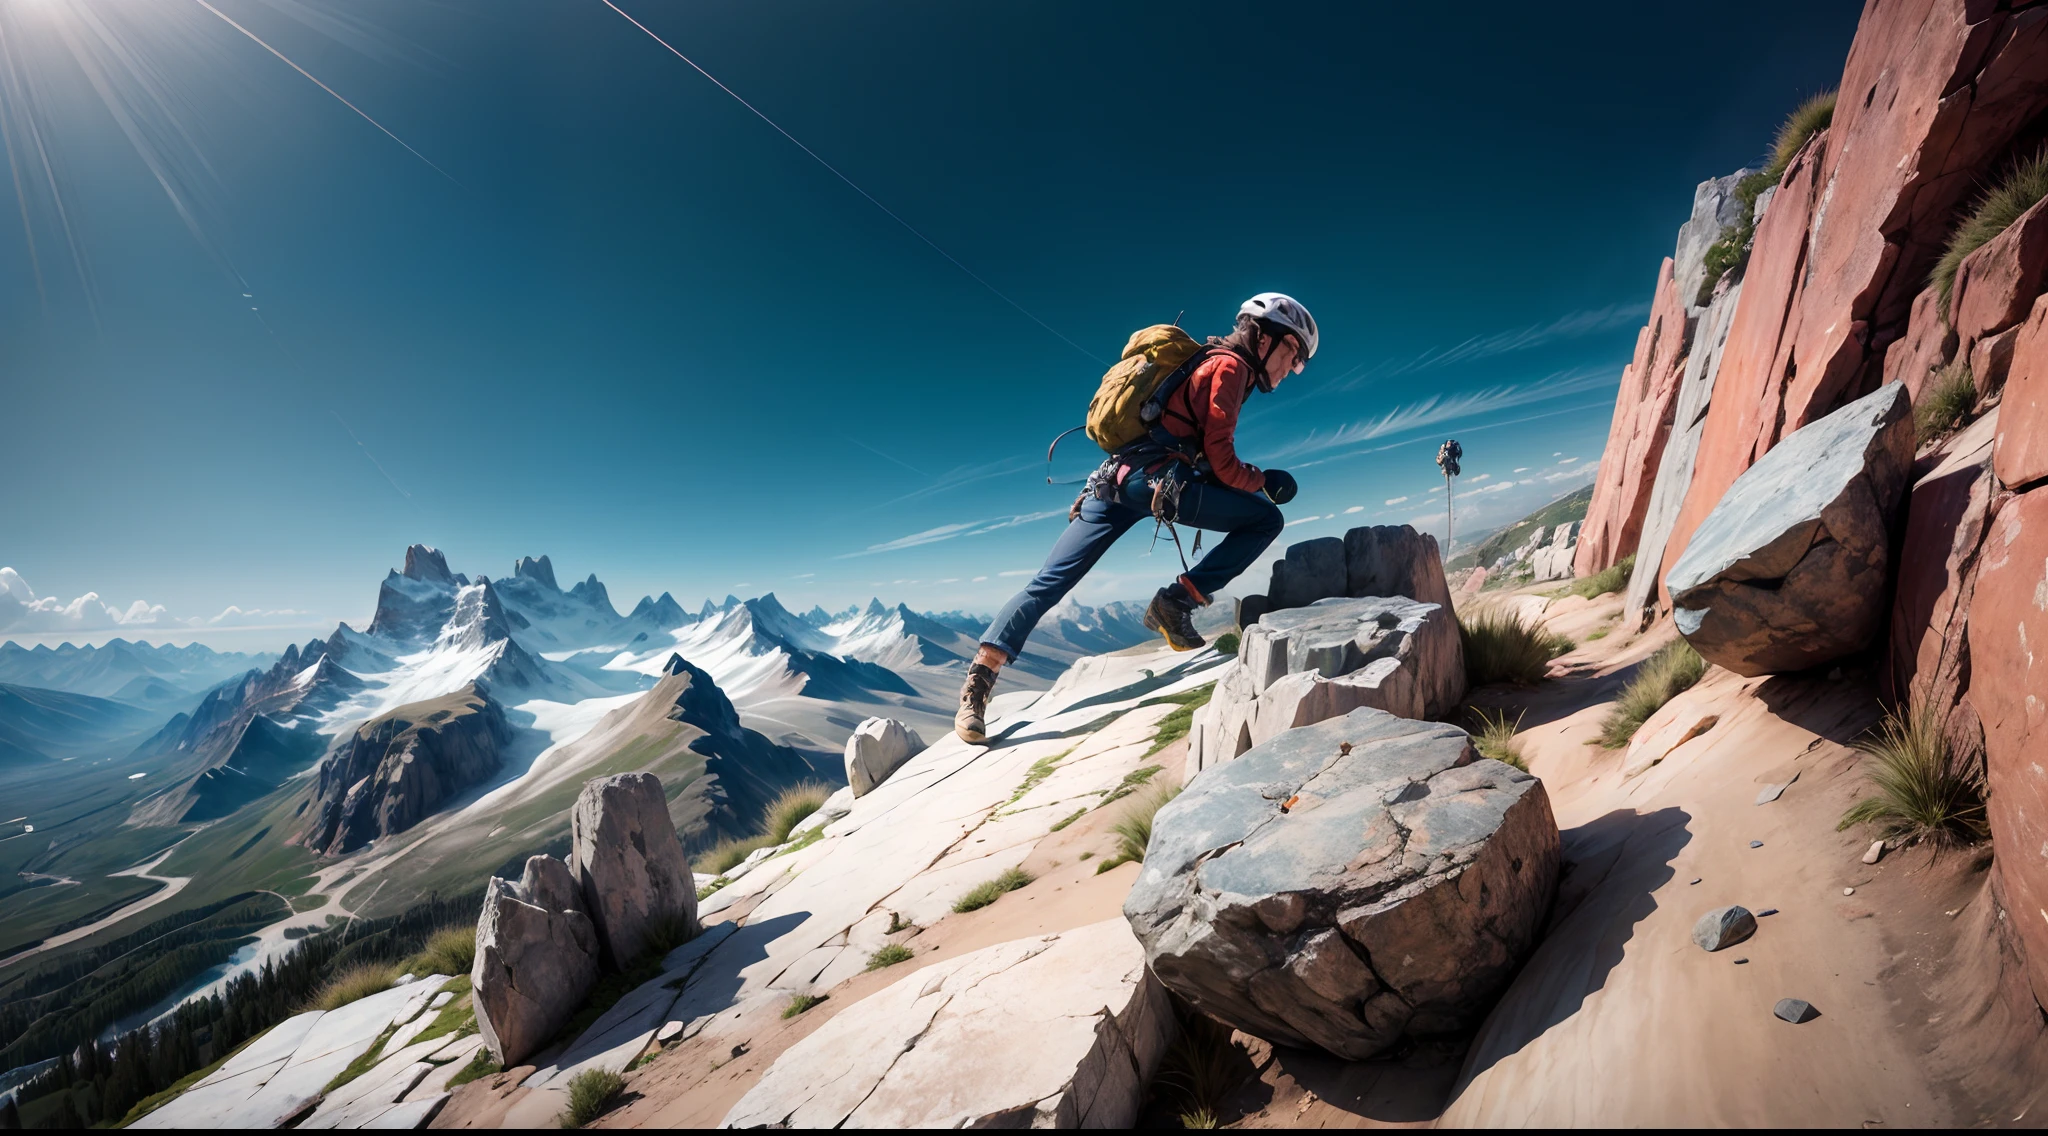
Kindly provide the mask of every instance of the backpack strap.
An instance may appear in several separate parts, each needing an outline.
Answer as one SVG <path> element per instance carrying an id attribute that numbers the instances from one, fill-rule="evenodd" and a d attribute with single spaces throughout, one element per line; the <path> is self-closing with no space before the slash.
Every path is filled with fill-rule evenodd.
<path id="1" fill-rule="evenodd" d="M 1209 346 L 1200 349 L 1159 383 L 1140 410 L 1140 416 L 1148 428 L 1147 441 L 1171 451 L 1182 453 L 1191 458 L 1199 448 L 1201 440 L 1199 428 L 1189 439 L 1178 438 L 1165 429 L 1163 423 L 1168 402 L 1189 380 L 1202 363 L 1220 353 L 1228 352 L 1228 348 Z"/>

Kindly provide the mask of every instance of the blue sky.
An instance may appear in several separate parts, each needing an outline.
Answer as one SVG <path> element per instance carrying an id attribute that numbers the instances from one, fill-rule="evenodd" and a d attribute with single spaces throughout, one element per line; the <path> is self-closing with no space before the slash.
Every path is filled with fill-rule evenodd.
<path id="1" fill-rule="evenodd" d="M 617 1 L 942 249 L 938 252 L 599 0 L 161 0 L 0 0 L 12 181 L 0 234 L 1 556 L 39 596 L 165 610 L 158 620 L 282 627 L 366 619 L 381 575 L 416 540 L 445 548 L 457 569 L 501 575 L 518 555 L 550 553 L 562 577 L 598 573 L 620 602 L 668 589 L 687 605 L 732 591 L 837 606 L 875 594 L 927 608 L 992 609 L 1044 555 L 1072 490 L 1044 485 L 1044 443 L 1080 420 L 1099 374 L 1133 328 L 1174 318 L 1201 332 L 1222 331 L 1244 295 L 1284 289 L 1316 311 L 1324 348 L 1310 370 L 1247 408 L 1240 451 L 1301 478 L 1286 540 L 1443 514 L 1431 456 L 1444 436 L 1466 444 L 1460 532 L 1507 520 L 1580 483 L 1600 452 L 1617 379 L 1696 183 L 1755 159 L 1788 109 L 1838 78 L 1858 5 L 1724 4 L 1707 32 L 1687 6 L 1286 6 L 1260 18 L 1241 6 Z M 1133 532 L 1081 595 L 1136 598 L 1169 577 L 1170 554 Z M 1060 448 L 1059 476 L 1079 476 L 1095 459 L 1079 434 Z"/>

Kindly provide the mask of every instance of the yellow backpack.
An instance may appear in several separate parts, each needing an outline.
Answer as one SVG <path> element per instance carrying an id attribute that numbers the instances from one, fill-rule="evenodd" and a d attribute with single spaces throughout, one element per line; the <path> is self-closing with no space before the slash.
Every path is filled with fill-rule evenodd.
<path id="1" fill-rule="evenodd" d="M 1114 454 L 1158 430 L 1164 401 L 1183 383 L 1206 352 L 1188 333 L 1176 325 L 1157 325 L 1138 330 L 1130 337 L 1119 361 L 1106 372 L 1090 405 L 1084 430 L 1104 451 Z"/>

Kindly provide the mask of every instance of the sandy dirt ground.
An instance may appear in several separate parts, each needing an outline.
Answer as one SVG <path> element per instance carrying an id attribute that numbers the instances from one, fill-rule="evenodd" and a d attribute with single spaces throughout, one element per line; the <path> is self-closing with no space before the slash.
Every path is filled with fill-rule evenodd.
<path id="1" fill-rule="evenodd" d="M 1877 865 L 1861 863 L 1870 835 L 1836 830 L 1837 819 L 1865 790 L 1854 741 L 1880 714 L 1872 680 L 1854 667 L 1827 674 L 1750 681 L 1716 669 L 1649 721 L 1639 737 L 1670 727 L 1660 759 L 1598 744 L 1601 719 L 1638 664 L 1675 636 L 1667 622 L 1636 636 L 1619 627 L 1620 597 L 1552 599 L 1538 617 L 1579 643 L 1538 687 L 1477 690 L 1472 703 L 1521 716 L 1524 757 L 1545 783 L 1562 831 L 1566 867 L 1546 939 L 1476 1037 L 1422 1040 L 1371 1063 L 1272 1047 L 1240 1033 L 1219 1056 L 1226 1084 L 1216 1119 L 1231 1127 L 2033 1125 L 2048 1084 L 2044 1027 L 1999 948 L 2001 913 L 1988 887 L 1989 850 L 1888 852 Z M 671 1045 L 628 1074 L 625 1100 L 598 1127 L 715 1126 L 778 1055 L 843 1009 L 928 964 L 1013 938 L 1084 925 L 1116 914 L 1138 868 L 1093 871 L 1114 843 L 1107 809 L 1041 841 L 1024 865 L 1038 880 L 989 907 L 893 936 L 916 952 L 911 961 L 843 981 L 809 1012 L 784 1020 L 773 1005 L 751 1011 L 743 1030 Z M 545 1125 L 553 1119 L 554 1099 L 525 1101 L 517 1070 L 458 1098 L 435 1126 Z M 1732 902 L 1760 915 L 1752 939 L 1711 955 L 1689 941 L 1697 917 Z M 1773 1004 L 1786 997 L 1810 1001 L 1821 1016 L 1797 1026 L 1772 1016 Z M 1528 590 L 1478 599 L 1535 613 L 1543 601 Z M 1173 1100 L 1154 1097 L 1147 1122 L 1177 1124 Z M 1182 744 L 1160 756 L 1182 760 Z"/>

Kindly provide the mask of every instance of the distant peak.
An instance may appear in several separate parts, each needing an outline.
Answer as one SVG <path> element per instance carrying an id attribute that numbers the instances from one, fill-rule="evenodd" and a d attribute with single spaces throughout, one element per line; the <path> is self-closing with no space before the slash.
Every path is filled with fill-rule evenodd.
<path id="1" fill-rule="evenodd" d="M 537 558 L 523 557 L 515 562 L 514 573 L 515 577 L 532 579 L 553 590 L 560 590 L 554 572 L 550 559 L 546 554 Z"/>
<path id="2" fill-rule="evenodd" d="M 886 615 L 891 609 L 884 606 L 878 597 L 873 597 L 864 614 L 875 616 Z"/>
<path id="3" fill-rule="evenodd" d="M 449 583 L 455 582 L 444 555 L 438 550 L 429 546 L 415 544 L 407 547 L 403 576 L 416 580 Z"/>

